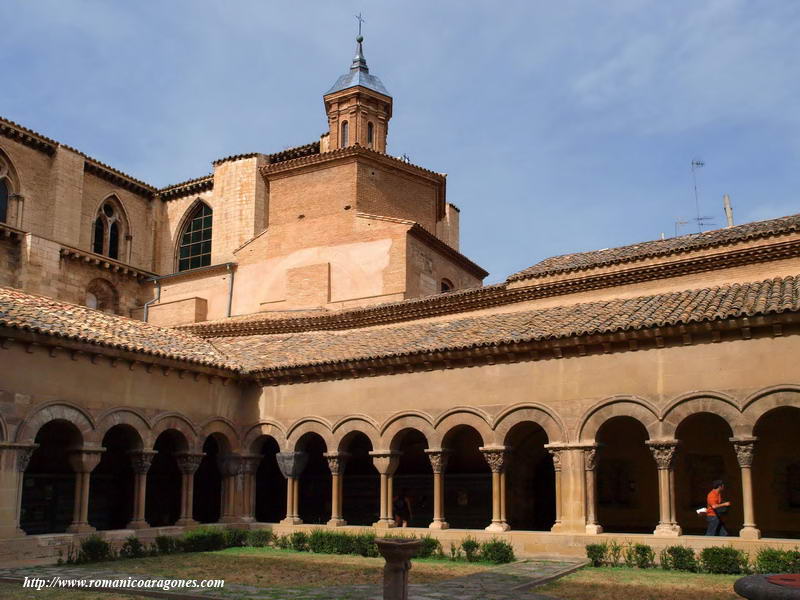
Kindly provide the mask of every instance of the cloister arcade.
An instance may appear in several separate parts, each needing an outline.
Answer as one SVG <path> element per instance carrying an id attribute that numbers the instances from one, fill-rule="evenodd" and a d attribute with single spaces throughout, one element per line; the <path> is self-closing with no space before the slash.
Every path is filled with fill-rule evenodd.
<path id="1" fill-rule="evenodd" d="M 436 417 L 414 412 L 399 413 L 380 423 L 363 414 L 332 423 L 315 416 L 287 426 L 271 420 L 240 429 L 222 417 L 197 424 L 177 412 L 148 418 L 131 408 L 116 409 L 96 416 L 73 405 L 58 403 L 38 407 L 23 421 L 5 447 L 17 449 L 19 533 L 32 534 L 155 527 L 216 522 L 394 526 L 392 499 L 400 491 L 411 499 L 411 527 L 570 532 L 563 523 L 565 478 L 581 482 L 584 533 L 651 533 L 668 536 L 704 533 L 705 522 L 697 514 L 713 479 L 724 479 L 733 506 L 726 519 L 729 532 L 745 538 L 769 537 L 800 538 L 800 448 L 795 437 L 800 429 L 800 389 L 772 388 L 738 401 L 718 392 L 676 398 L 662 409 L 641 398 L 623 397 L 604 399 L 571 423 L 547 407 L 529 404 L 512 406 L 493 417 L 474 407 L 456 408 Z M 0 421 L 0 431 L 5 437 L 9 429 Z"/>

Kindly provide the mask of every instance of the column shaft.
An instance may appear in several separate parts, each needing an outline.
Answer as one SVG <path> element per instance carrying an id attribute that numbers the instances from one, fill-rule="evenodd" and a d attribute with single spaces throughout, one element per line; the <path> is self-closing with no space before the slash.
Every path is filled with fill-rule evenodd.
<path id="1" fill-rule="evenodd" d="M 432 529 L 447 529 L 449 526 L 445 519 L 444 498 L 444 474 L 446 467 L 449 452 L 445 449 L 426 449 L 425 451 L 430 461 L 433 473 L 433 520 L 429 526 Z"/>
<path id="2" fill-rule="evenodd" d="M 761 535 L 755 521 L 754 510 L 752 484 L 752 472 L 751 472 L 757 438 L 753 437 L 745 438 L 732 438 L 729 440 L 733 443 L 741 473 L 743 517 L 743 526 L 739 533 L 740 537 L 747 539 L 759 539 Z"/>

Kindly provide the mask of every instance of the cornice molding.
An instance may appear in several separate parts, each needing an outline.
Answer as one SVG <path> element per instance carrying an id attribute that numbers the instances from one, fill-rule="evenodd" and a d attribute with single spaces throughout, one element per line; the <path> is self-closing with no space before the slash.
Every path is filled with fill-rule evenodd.
<path id="1" fill-rule="evenodd" d="M 8 120 L 2 119 L 0 122 L 0 135 L 7 138 L 50 156 L 54 155 L 59 144 L 57 142 L 23 126 Z"/>
<path id="2" fill-rule="evenodd" d="M 198 194 L 213 189 L 214 180 L 213 173 L 205 176 L 179 183 L 163 188 L 158 191 L 158 198 L 165 201 L 171 200 L 190 195 Z"/>
<path id="3" fill-rule="evenodd" d="M 203 337 L 262 335 L 321 330 L 338 330 L 373 326 L 435 317 L 490 308 L 538 299 L 675 277 L 791 258 L 800 256 L 800 239 L 756 248 L 745 248 L 711 256 L 684 259 L 676 262 L 632 268 L 620 271 L 509 289 L 506 283 L 393 303 L 316 316 L 287 319 L 267 319 L 260 321 L 225 321 L 189 325 L 178 327 Z"/>
<path id="4" fill-rule="evenodd" d="M 69 259 L 75 261 L 79 261 L 85 264 L 133 278 L 140 282 L 151 278 L 156 274 L 143 270 L 137 269 L 108 257 L 66 246 L 61 246 L 59 253 L 61 259 Z"/>

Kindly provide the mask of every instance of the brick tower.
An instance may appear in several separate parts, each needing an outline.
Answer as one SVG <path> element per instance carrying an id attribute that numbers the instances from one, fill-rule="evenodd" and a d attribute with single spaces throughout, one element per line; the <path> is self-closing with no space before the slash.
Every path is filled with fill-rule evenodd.
<path id="1" fill-rule="evenodd" d="M 388 122 L 392 114 L 392 98 L 378 77 L 369 73 L 369 69 L 363 53 L 363 38 L 360 34 L 356 39 L 357 47 L 349 72 L 339 77 L 333 86 L 323 97 L 329 124 L 329 134 L 323 140 L 323 145 L 327 144 L 323 151 L 346 147 L 357 144 L 385 154 L 388 129 Z"/>

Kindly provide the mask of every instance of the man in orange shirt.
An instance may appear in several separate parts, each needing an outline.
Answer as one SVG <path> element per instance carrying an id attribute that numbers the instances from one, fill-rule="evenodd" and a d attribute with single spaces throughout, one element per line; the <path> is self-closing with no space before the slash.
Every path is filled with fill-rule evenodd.
<path id="1" fill-rule="evenodd" d="M 722 480 L 717 480 L 712 483 L 713 489 L 707 494 L 707 511 L 706 515 L 708 524 L 706 536 L 728 536 L 728 533 L 721 519 L 720 515 L 728 510 L 730 506 L 730 501 L 723 501 L 722 494 L 725 486 Z"/>

